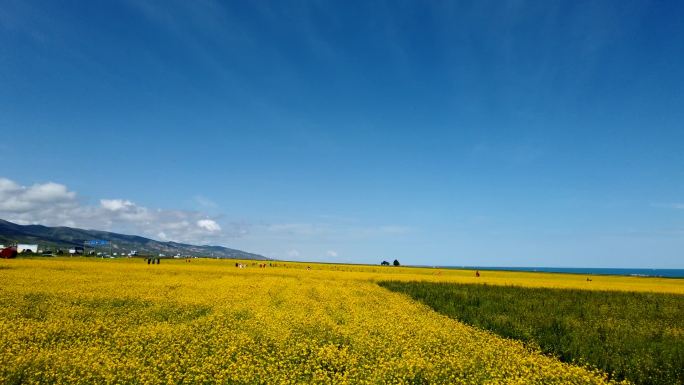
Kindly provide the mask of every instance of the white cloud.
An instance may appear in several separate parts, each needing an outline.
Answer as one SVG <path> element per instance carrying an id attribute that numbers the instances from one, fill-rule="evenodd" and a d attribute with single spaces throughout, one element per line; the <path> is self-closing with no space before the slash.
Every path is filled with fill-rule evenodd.
<path id="1" fill-rule="evenodd" d="M 51 182 L 26 187 L 6 178 L 0 178 L 0 218 L 20 224 L 41 224 L 51 226 L 64 226 L 103 230 L 140 235 L 157 239 L 191 243 L 223 243 L 226 239 L 246 235 L 247 225 L 230 223 L 228 231 L 224 231 L 219 223 L 214 219 L 207 218 L 206 213 L 195 211 L 153 209 L 138 205 L 128 199 L 100 199 L 98 205 L 90 205 L 82 203 L 75 192 L 71 191 L 64 185 Z"/>
<path id="2" fill-rule="evenodd" d="M 10 180 L 6 178 L 0 178 L 0 193 L 7 191 L 17 190 L 21 188 L 20 186 L 11 180 Z"/>
<path id="3" fill-rule="evenodd" d="M 197 220 L 197 226 L 210 232 L 216 232 L 221 230 L 221 228 L 218 223 L 217 224 L 214 220 L 208 219 Z"/>
<path id="4" fill-rule="evenodd" d="M 11 180 L 4 178 L 0 178 L 0 212 L 20 213 L 33 210 L 38 210 L 58 206 L 62 207 L 75 205 L 75 193 L 70 191 L 63 185 L 51 182 L 43 184 L 35 184 L 29 187 L 21 186 Z"/>
<path id="5" fill-rule="evenodd" d="M 100 202 L 101 206 L 106 209 L 112 211 L 118 211 L 134 206 L 134 205 L 131 201 L 119 199 L 101 199 Z"/>
<path id="6" fill-rule="evenodd" d="M 256 252 L 263 248 L 287 250 L 284 254 L 290 259 L 301 259 L 305 255 L 316 255 L 322 250 L 327 250 L 326 255 L 330 258 L 337 258 L 337 251 L 326 249 L 334 245 L 372 240 L 395 239 L 403 237 L 415 229 L 395 224 L 363 224 L 359 222 L 330 218 L 326 221 L 308 223 L 304 222 L 274 223 L 252 223 L 241 221 L 220 221 L 205 211 L 160 209 L 143 206 L 123 197 L 107 197 L 87 203 L 65 185 L 52 182 L 23 186 L 9 179 L 0 177 L 0 218 L 20 224 L 41 224 L 49 226 L 67 226 L 139 235 L 160 240 L 199 244 L 209 244 L 228 245 Z M 298 245 L 297 249 L 290 249 L 282 245 Z"/>
<path id="7" fill-rule="evenodd" d="M 43 184 L 36 184 L 26 189 L 24 196 L 27 199 L 34 202 L 52 202 L 69 201 L 75 198 L 75 193 L 67 190 L 66 186 L 51 182 Z"/>

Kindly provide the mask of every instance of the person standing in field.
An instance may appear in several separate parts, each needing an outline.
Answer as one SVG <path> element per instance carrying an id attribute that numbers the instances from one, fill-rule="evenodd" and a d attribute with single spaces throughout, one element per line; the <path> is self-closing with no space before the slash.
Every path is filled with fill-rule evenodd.
<path id="1" fill-rule="evenodd" d="M 475 276 L 478 277 L 480 277 L 480 273 L 479 270 L 476 270 Z"/>

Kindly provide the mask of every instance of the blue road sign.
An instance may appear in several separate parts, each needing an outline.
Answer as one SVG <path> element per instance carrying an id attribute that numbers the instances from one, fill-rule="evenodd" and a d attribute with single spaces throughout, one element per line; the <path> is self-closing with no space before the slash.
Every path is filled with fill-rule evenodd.
<path id="1" fill-rule="evenodd" d="M 109 241 L 105 240 L 90 240 L 85 243 L 89 246 L 104 246 L 109 244 Z"/>

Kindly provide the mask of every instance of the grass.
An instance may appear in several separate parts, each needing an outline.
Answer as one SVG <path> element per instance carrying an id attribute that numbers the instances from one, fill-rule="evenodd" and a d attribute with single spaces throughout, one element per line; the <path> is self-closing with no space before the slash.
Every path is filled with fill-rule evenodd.
<path id="1" fill-rule="evenodd" d="M 417 282 L 381 281 L 381 286 L 396 292 L 404 293 L 415 299 L 423 302 L 435 310 L 465 323 L 492 331 L 502 336 L 524 341 L 530 345 L 536 346 L 566 362 L 585 363 L 609 373 L 616 379 L 627 379 L 638 384 L 684 384 L 684 295 L 675 294 L 539 288 L 435 282 Z"/>

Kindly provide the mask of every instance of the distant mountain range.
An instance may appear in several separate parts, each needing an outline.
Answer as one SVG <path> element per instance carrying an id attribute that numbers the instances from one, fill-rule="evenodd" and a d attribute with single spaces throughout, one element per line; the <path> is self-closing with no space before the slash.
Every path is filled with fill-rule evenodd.
<path id="1" fill-rule="evenodd" d="M 140 255 L 157 255 L 161 253 L 171 256 L 178 254 L 207 257 L 264 260 L 270 259 L 260 255 L 220 246 L 201 246 L 172 242 L 162 242 L 139 236 L 121 234 L 95 230 L 88 230 L 66 227 L 51 227 L 39 225 L 20 225 L 0 219 L 0 244 L 8 245 L 16 243 L 31 244 L 38 244 L 40 249 L 66 249 L 78 246 L 83 246 L 85 241 L 94 240 L 106 240 L 111 242 L 111 253 L 128 253 L 135 249 Z M 95 250 L 105 252 L 110 252 L 110 246 L 99 246 Z"/>

